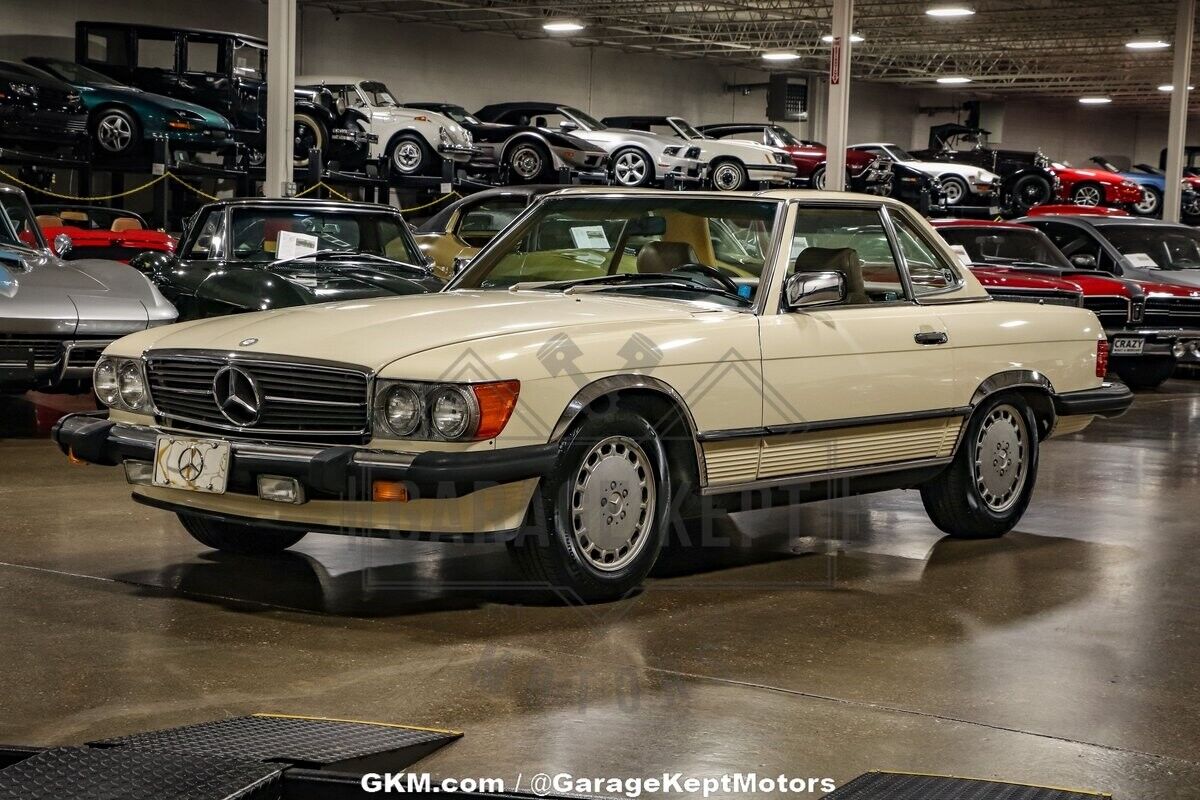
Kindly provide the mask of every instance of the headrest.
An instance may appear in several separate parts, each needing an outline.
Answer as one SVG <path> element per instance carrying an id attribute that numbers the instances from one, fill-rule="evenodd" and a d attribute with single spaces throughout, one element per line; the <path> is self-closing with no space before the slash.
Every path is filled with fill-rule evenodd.
<path id="1" fill-rule="evenodd" d="M 131 230 L 143 230 L 143 225 L 137 218 L 131 217 L 119 217 L 112 222 L 111 229 L 112 232 L 121 232 Z"/>
<path id="2" fill-rule="evenodd" d="M 636 264 L 639 273 L 666 273 L 688 263 L 698 263 L 698 258 L 692 246 L 685 242 L 663 241 L 651 241 L 642 246 L 637 255 Z"/>
<path id="3" fill-rule="evenodd" d="M 795 261 L 795 272 L 843 271 L 848 272 L 860 266 L 859 256 L 854 248 L 838 248 L 808 247 L 799 253 Z"/>
<path id="4" fill-rule="evenodd" d="M 37 215 L 36 218 L 37 225 L 41 228 L 56 227 L 63 227 L 63 221 L 60 217 L 52 215 Z"/>
<path id="5" fill-rule="evenodd" d="M 88 222 L 89 218 L 86 212 L 70 210 L 62 210 L 59 215 L 62 220 L 73 222 Z"/>

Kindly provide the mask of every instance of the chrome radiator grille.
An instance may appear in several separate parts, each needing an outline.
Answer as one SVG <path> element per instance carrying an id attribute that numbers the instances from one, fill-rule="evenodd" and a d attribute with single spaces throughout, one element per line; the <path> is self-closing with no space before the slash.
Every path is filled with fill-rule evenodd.
<path id="1" fill-rule="evenodd" d="M 1146 300 L 1145 309 L 1145 324 L 1177 327 L 1193 327 L 1200 326 L 1200 299 L 1151 297 Z"/>
<path id="2" fill-rule="evenodd" d="M 158 414 L 176 427 L 204 431 L 228 431 L 270 438 L 345 441 L 364 441 L 369 432 L 368 397 L 370 379 L 366 370 L 352 367 L 252 358 L 228 359 L 218 355 L 152 355 L 147 358 L 147 372 L 151 397 Z M 233 386 L 243 402 L 227 403 Z"/>
<path id="3" fill-rule="evenodd" d="M 1130 313 L 1130 304 L 1128 299 L 1114 296 L 1085 296 L 1083 300 L 1083 306 L 1095 313 L 1104 327 L 1122 327 L 1129 321 Z"/>

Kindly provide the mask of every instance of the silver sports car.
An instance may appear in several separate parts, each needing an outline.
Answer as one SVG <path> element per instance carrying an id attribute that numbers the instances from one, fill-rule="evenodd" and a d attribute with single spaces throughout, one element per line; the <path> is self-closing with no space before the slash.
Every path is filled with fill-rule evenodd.
<path id="1" fill-rule="evenodd" d="M 63 261 L 49 249 L 25 196 L 20 190 L 0 184 L 0 393 L 18 393 L 33 389 L 61 392 L 84 391 L 90 386 L 92 368 L 106 345 L 128 333 L 175 321 L 177 311 L 143 275 L 124 263 L 102 260 Z M 61 254 L 70 242 L 55 242 Z"/>

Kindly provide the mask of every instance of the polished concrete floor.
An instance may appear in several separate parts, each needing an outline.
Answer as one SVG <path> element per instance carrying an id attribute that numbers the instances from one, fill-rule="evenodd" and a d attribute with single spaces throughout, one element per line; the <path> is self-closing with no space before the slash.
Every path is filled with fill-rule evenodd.
<path id="1" fill-rule="evenodd" d="M 1175 381 L 1139 397 L 1131 413 L 1045 447 L 1038 490 L 1019 529 L 1002 540 L 958 543 L 939 538 L 912 491 L 744 514 L 722 523 L 706 546 L 669 564 L 632 600 L 585 608 L 552 605 L 520 588 L 502 547 L 393 542 L 311 535 L 283 558 L 234 558 L 201 549 L 169 515 L 132 504 L 117 470 L 69 466 L 48 441 L 32 432 L 55 415 L 24 400 L 0 403 L 6 438 L 0 440 L 0 613 L 0 742 L 48 746 L 262 710 L 464 729 L 465 737 L 421 763 L 436 775 L 529 775 L 538 772 L 634 776 L 679 770 L 698 777 L 738 771 L 847 779 L 871 769 L 943 773 L 1104 790 L 1124 799 L 1200 797 L 1200 508 L 1200 381 Z"/>

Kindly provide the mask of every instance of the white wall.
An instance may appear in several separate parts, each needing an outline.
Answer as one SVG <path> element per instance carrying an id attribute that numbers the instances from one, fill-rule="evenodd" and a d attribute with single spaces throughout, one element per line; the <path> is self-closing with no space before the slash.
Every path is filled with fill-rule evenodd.
<path id="1" fill-rule="evenodd" d="M 765 118 L 766 90 L 726 92 L 726 84 L 765 82 L 766 74 L 755 70 L 722 68 L 699 59 L 681 60 L 573 45 L 565 41 L 517 39 L 505 36 L 407 24 L 359 15 L 337 17 L 324 9 L 306 8 L 301 15 L 298 63 L 302 72 L 367 75 L 384 79 L 402 99 L 454 101 L 472 109 L 492 101 L 545 99 L 576 105 L 597 116 L 659 112 L 683 115 L 698 124 L 723 121 L 759 121 Z M 266 5 L 255 0 L 207 0 L 200 2 L 125 0 L 0 0 L 0 59 L 38 55 L 73 56 L 73 24 L 76 19 L 101 19 L 181 25 L 264 34 L 266 25 Z M 1049 155 L 1079 164 L 1096 154 L 1123 154 L 1155 164 L 1166 137 L 1166 114 L 1132 112 L 1118 108 L 1084 108 L 1067 100 L 1007 101 L 1000 144 L 1019 149 L 1041 148 Z M 893 85 L 854 83 L 851 93 L 849 141 L 886 140 L 924 148 L 929 125 L 954 118 L 954 114 L 918 115 L 917 107 L 953 105 L 971 97 L 963 92 L 910 90 Z M 824 132 L 803 124 L 791 126 L 801 135 L 824 139 Z M 1192 120 L 1190 140 L 1200 144 L 1200 118 Z"/>

